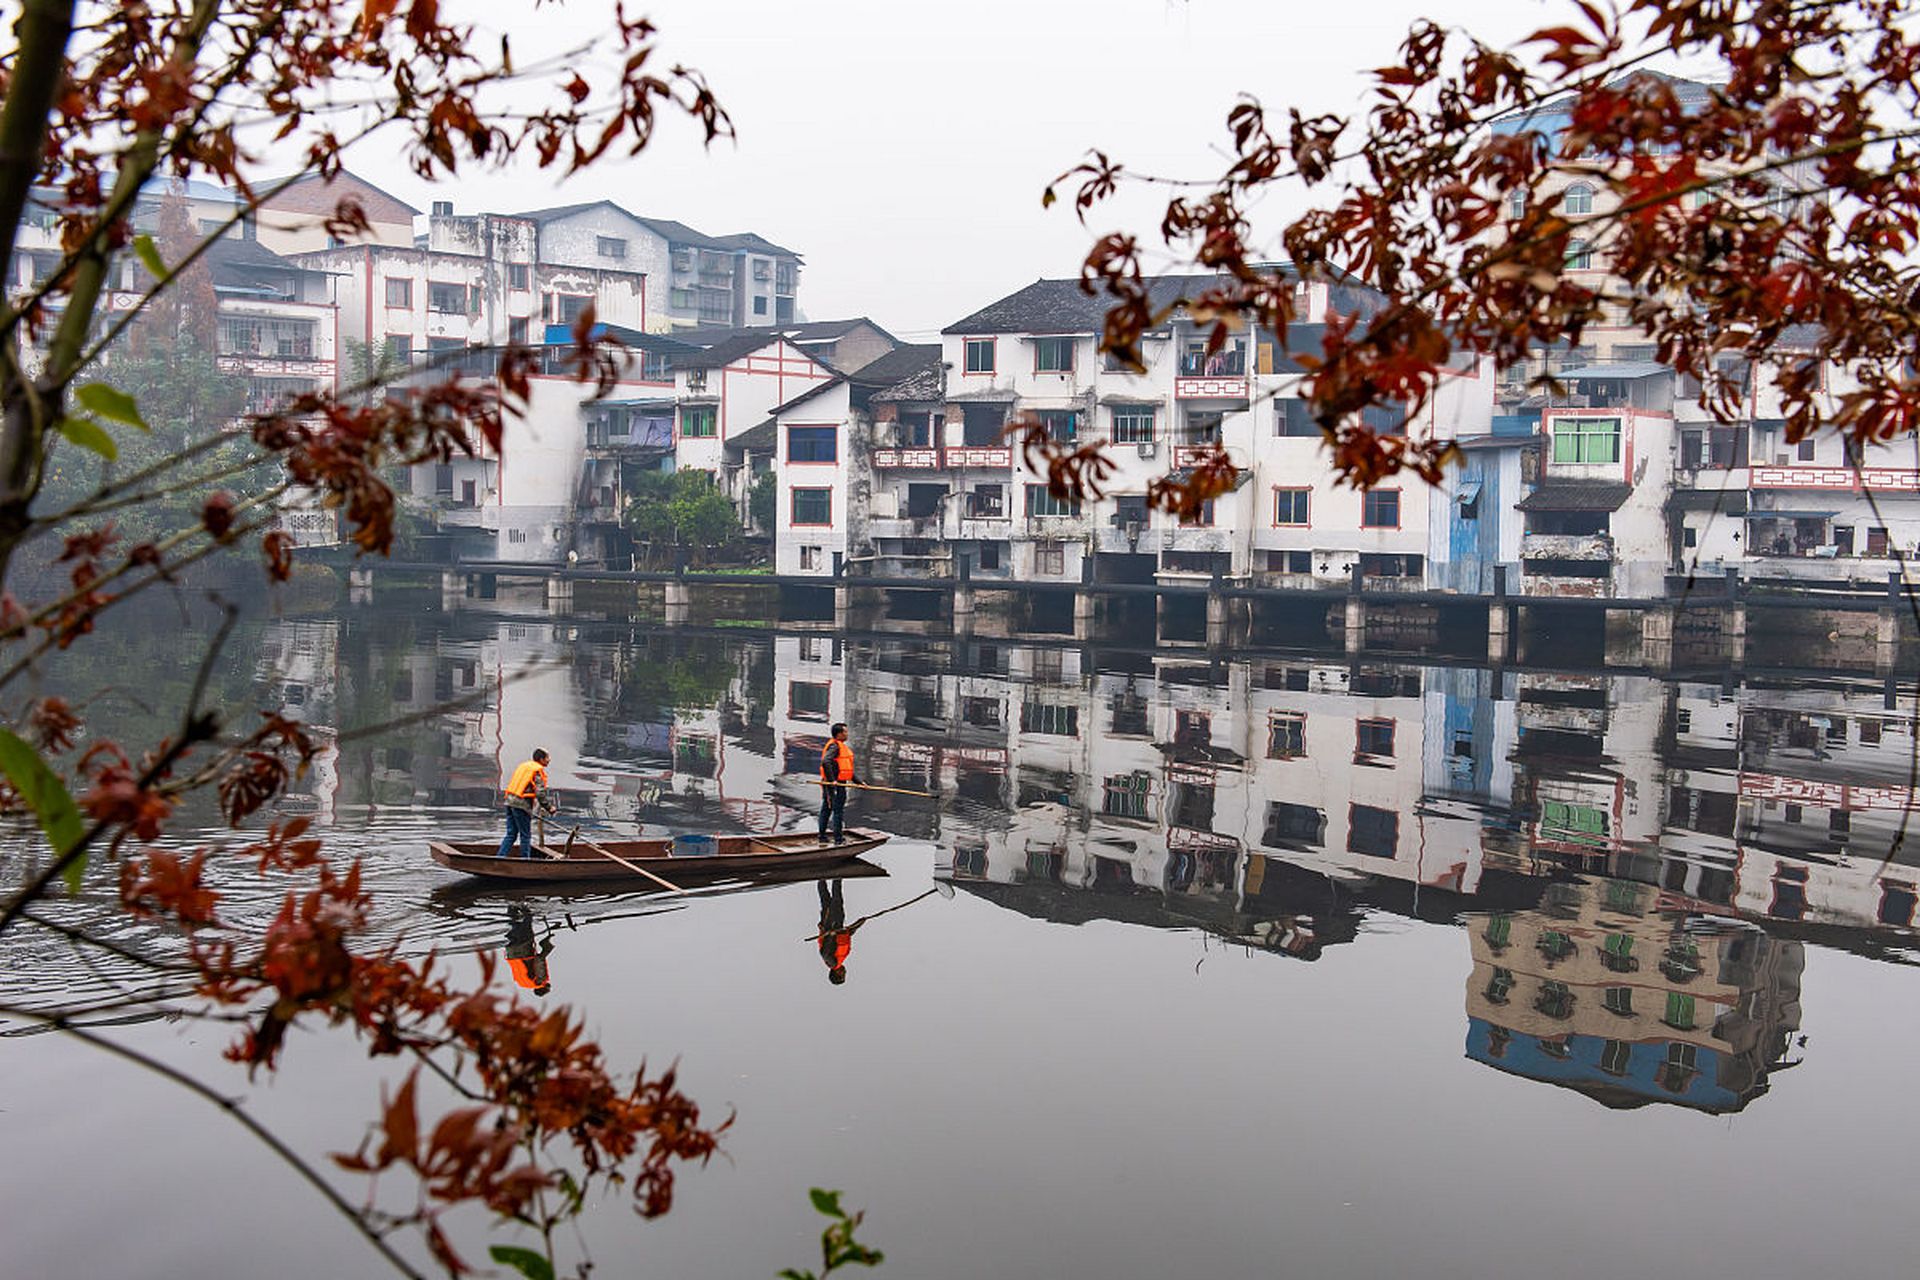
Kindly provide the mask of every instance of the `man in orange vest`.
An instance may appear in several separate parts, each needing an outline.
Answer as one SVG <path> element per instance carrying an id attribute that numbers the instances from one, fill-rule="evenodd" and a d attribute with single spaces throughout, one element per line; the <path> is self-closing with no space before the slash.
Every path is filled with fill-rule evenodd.
<path id="1" fill-rule="evenodd" d="M 851 927 L 847 925 L 842 881 L 834 880 L 830 891 L 827 882 L 816 882 L 821 906 L 821 916 L 817 940 L 822 961 L 827 966 L 829 981 L 835 985 L 844 984 L 847 976 L 846 963 L 849 956 L 854 933 L 865 920 L 856 921 Z"/>
<path id="2" fill-rule="evenodd" d="M 553 949 L 551 930 L 544 941 L 536 942 L 533 918 L 529 908 L 517 904 L 509 907 L 509 928 L 506 950 L 509 969 L 515 984 L 537 996 L 545 996 L 551 988 L 550 968 L 547 957 Z"/>
<path id="3" fill-rule="evenodd" d="M 844 811 L 848 783 L 864 786 L 854 768 L 854 754 L 847 742 L 848 730 L 846 723 L 834 723 L 831 728 L 831 737 L 822 750 L 820 767 L 823 798 L 819 816 L 818 839 L 821 844 L 829 843 L 828 828 L 831 817 L 834 843 L 844 841 Z"/>
<path id="4" fill-rule="evenodd" d="M 550 758 L 544 749 L 535 749 L 530 758 L 515 768 L 505 788 L 505 802 L 507 829 L 497 852 L 498 857 L 511 857 L 514 843 L 519 842 L 522 857 L 532 859 L 532 819 L 537 808 L 550 814 L 558 811 L 548 795 L 546 767 Z"/>

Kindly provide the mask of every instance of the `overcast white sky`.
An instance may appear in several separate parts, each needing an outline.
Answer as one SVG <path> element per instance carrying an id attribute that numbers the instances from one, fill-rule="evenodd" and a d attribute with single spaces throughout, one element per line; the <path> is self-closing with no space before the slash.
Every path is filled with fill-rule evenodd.
<path id="1" fill-rule="evenodd" d="M 536 170 L 466 174 L 453 190 L 431 190 L 412 176 L 391 146 L 375 142 L 349 164 L 424 209 L 431 198 L 454 198 L 460 211 L 519 209 L 609 196 L 639 213 L 675 218 L 712 233 L 753 230 L 804 255 L 800 305 L 812 319 L 865 313 L 903 337 L 919 338 L 1038 277 L 1075 275 L 1094 232 L 1120 228 L 1151 235 L 1158 207 L 1140 198 L 1084 230 L 1067 207 L 1040 208 L 1044 184 L 1096 145 L 1137 167 L 1187 177 L 1218 171 L 1224 116 L 1241 91 L 1275 106 L 1349 112 L 1367 91 L 1366 70 L 1389 62 L 1412 21 L 1426 15 L 1507 43 L 1572 11 L 1570 0 L 820 0 L 634 0 L 660 26 L 665 54 L 704 70 L 734 118 L 739 140 L 703 152 L 695 126 L 682 121 L 638 159 L 613 161 L 561 184 Z M 611 2 L 571 0 L 565 9 L 489 0 L 479 10 L 508 25 L 521 63 L 577 39 L 604 22 Z M 1267 211 L 1277 217 L 1293 201 L 1280 195 Z"/>

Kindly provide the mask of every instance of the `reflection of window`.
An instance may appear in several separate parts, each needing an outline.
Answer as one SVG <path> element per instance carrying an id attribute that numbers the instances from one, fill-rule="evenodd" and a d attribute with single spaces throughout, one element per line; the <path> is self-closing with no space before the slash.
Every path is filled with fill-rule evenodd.
<path id="1" fill-rule="evenodd" d="M 1111 720 L 1109 732 L 1119 736 L 1145 736 L 1149 733 L 1147 704 L 1145 700 L 1131 693 L 1119 693 L 1114 696 L 1110 705 Z"/>
<path id="2" fill-rule="evenodd" d="M 1632 988 L 1625 986 L 1606 987 L 1603 996 L 1603 1005 L 1609 1012 L 1624 1016 L 1631 1016 L 1634 1011 L 1632 1005 Z"/>
<path id="3" fill-rule="evenodd" d="M 791 715 L 797 718 L 824 718 L 829 714 L 831 690 L 830 684 L 794 682 L 790 687 L 789 709 Z"/>
<path id="4" fill-rule="evenodd" d="M 1145 772 L 1137 771 L 1129 774 L 1111 776 L 1105 779 L 1103 794 L 1103 812 L 1111 816 L 1144 819 L 1149 815 L 1147 809 L 1149 778 Z"/>
<path id="5" fill-rule="evenodd" d="M 968 697 L 961 700 L 961 719 L 966 723 L 977 727 L 992 728 L 1000 728 L 1002 720 L 1002 705 L 998 699 L 987 697 Z"/>
<path id="6" fill-rule="evenodd" d="M 1058 736 L 1077 737 L 1078 707 L 1031 702 L 1022 704 L 1021 719 L 1022 732 Z"/>
<path id="7" fill-rule="evenodd" d="M 1212 783 L 1175 782 L 1168 785 L 1168 810 L 1167 819 L 1170 825 L 1201 831 L 1212 831 L 1214 819 L 1216 789 Z"/>
<path id="8" fill-rule="evenodd" d="M 1394 756 L 1395 738 L 1395 721 L 1391 719 L 1364 719 L 1356 721 L 1356 754 L 1373 756 L 1390 757 Z"/>
<path id="9" fill-rule="evenodd" d="M 1174 737 L 1176 744 L 1190 746 L 1207 746 L 1211 740 L 1210 716 L 1206 713 L 1192 710 L 1180 710 L 1176 712 L 1175 733 Z"/>
<path id="10" fill-rule="evenodd" d="M 1540 834 L 1544 837 L 1597 847 L 1605 847 L 1609 830 L 1609 815 L 1601 808 L 1549 800 L 1542 803 L 1540 827 Z"/>
<path id="11" fill-rule="evenodd" d="M 1269 759 L 1291 759 L 1306 755 L 1304 739 L 1305 714 L 1292 712 L 1275 712 L 1270 715 L 1267 754 Z"/>
<path id="12" fill-rule="evenodd" d="M 1485 997 L 1489 1003 L 1499 1005 L 1508 1003 L 1512 989 L 1515 984 L 1514 976 L 1510 970 L 1503 968 L 1494 968 L 1485 991 Z"/>
<path id="13" fill-rule="evenodd" d="M 1555 980 L 1546 980 L 1542 985 L 1534 1006 L 1537 1011 L 1557 1020 L 1571 1018 L 1575 1003 L 1575 998 L 1568 984 Z"/>
<path id="14" fill-rule="evenodd" d="M 1512 921 L 1512 917 L 1505 913 L 1495 913 L 1488 917 L 1482 935 L 1489 948 L 1496 952 L 1502 951 L 1510 944 Z"/>
<path id="15" fill-rule="evenodd" d="M 1910 926 L 1913 922 L 1917 903 L 1920 899 L 1913 886 L 1883 882 L 1881 900 L 1878 908 L 1877 919 L 1879 923 L 1898 926 Z"/>
<path id="16" fill-rule="evenodd" d="M 1669 1042 L 1667 1049 L 1667 1054 L 1658 1074 L 1658 1081 L 1662 1088 L 1674 1093 L 1684 1093 L 1698 1073 L 1696 1046 L 1681 1042 Z"/>
<path id="17" fill-rule="evenodd" d="M 1631 1056 L 1631 1045 L 1625 1041 L 1607 1040 L 1603 1048 L 1599 1064 L 1601 1070 L 1607 1074 L 1619 1077 L 1627 1075 L 1630 1068 Z"/>
<path id="18" fill-rule="evenodd" d="M 1696 1027 L 1695 1016 L 1696 1007 L 1694 995 L 1682 992 L 1670 991 L 1666 995 L 1666 1006 L 1663 1021 L 1668 1025 L 1680 1030 L 1692 1030 Z"/>
<path id="19" fill-rule="evenodd" d="M 964 346 L 965 372 L 969 374 L 992 374 L 995 370 L 995 340 L 991 338 L 966 339 Z"/>
<path id="20" fill-rule="evenodd" d="M 1397 812 L 1364 805 L 1352 804 L 1349 812 L 1348 851 L 1376 857 L 1392 858 L 1396 856 L 1398 829 L 1398 816 Z"/>
<path id="21" fill-rule="evenodd" d="M 1621 419 L 1608 417 L 1555 418 L 1552 429 L 1553 437 L 1552 462 L 1558 464 L 1597 464 L 1616 463 L 1620 460 Z"/>
<path id="22" fill-rule="evenodd" d="M 1309 806 L 1280 801 L 1270 801 L 1267 806 L 1263 842 L 1266 847 L 1284 849 L 1317 848 L 1323 846 L 1326 821 L 1322 810 Z"/>

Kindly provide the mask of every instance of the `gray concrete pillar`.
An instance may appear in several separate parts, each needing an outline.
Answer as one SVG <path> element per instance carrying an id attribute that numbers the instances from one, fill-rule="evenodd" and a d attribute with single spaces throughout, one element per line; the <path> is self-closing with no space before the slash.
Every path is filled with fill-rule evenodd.
<path id="1" fill-rule="evenodd" d="M 1723 610 L 1722 623 L 1722 633 L 1723 643 L 1729 663 L 1735 666 L 1744 666 L 1747 651 L 1748 611 L 1746 605 L 1735 604 Z"/>
<path id="2" fill-rule="evenodd" d="M 1209 594 L 1206 603 L 1206 642 L 1209 648 L 1224 648 L 1229 644 L 1231 623 L 1230 602 L 1227 597 L 1217 594 Z"/>
<path id="3" fill-rule="evenodd" d="M 1097 626 L 1098 600 L 1092 593 L 1080 592 L 1073 596 L 1073 634 L 1076 639 L 1088 639 L 1092 637 Z"/>
<path id="4" fill-rule="evenodd" d="M 1495 664 L 1503 663 L 1510 657 L 1514 627 L 1511 607 L 1501 601 L 1489 605 L 1487 617 L 1488 647 L 1488 661 Z"/>
<path id="5" fill-rule="evenodd" d="M 1672 668 L 1674 652 L 1675 612 L 1671 607 L 1656 607 L 1643 610 L 1640 617 L 1641 657 L 1644 665 L 1655 670 L 1666 670 Z"/>
<path id="6" fill-rule="evenodd" d="M 1366 608 L 1365 601 L 1357 595 L 1350 595 L 1345 602 L 1343 633 L 1343 644 L 1346 652 L 1358 652 L 1363 649 L 1365 636 Z"/>
<path id="7" fill-rule="evenodd" d="M 957 634 L 972 631 L 977 605 L 974 587 L 963 582 L 955 587 L 951 598 L 950 613 L 952 628 Z"/>
<path id="8" fill-rule="evenodd" d="M 1890 671 L 1897 665 L 1900 639 L 1900 612 L 1894 608 L 1889 607 L 1880 609 L 1877 616 L 1875 659 L 1876 670 L 1882 672 Z"/>
<path id="9" fill-rule="evenodd" d="M 837 628 L 845 629 L 850 625 L 852 614 L 853 588 L 843 585 L 833 588 L 834 610 L 834 623 Z"/>
<path id="10" fill-rule="evenodd" d="M 450 596 L 459 597 L 466 595 L 467 581 L 466 575 L 455 571 L 443 571 L 440 576 L 440 583 L 443 596 Z"/>

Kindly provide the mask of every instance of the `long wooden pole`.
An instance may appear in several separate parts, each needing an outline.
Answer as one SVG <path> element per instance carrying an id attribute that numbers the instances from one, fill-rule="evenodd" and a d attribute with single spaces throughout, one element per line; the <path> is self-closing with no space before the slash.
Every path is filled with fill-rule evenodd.
<path id="1" fill-rule="evenodd" d="M 677 894 L 682 894 L 689 891 L 590 841 L 581 840 L 581 846 L 601 856 L 605 857 Z"/>
<path id="2" fill-rule="evenodd" d="M 934 793 L 930 792 L 864 784 L 831 782 L 824 779 L 815 779 L 817 785 L 826 786 L 842 786 L 850 789 L 908 795 L 923 798 L 935 798 Z"/>

